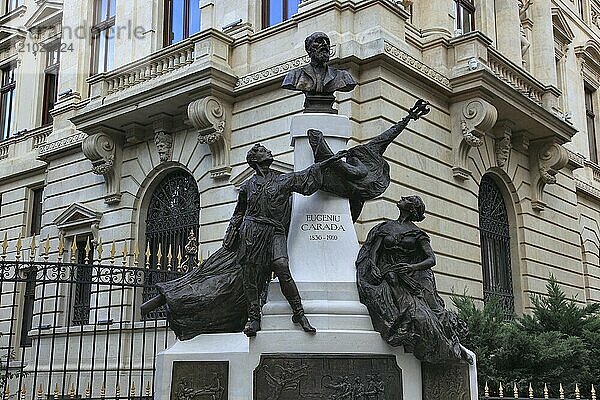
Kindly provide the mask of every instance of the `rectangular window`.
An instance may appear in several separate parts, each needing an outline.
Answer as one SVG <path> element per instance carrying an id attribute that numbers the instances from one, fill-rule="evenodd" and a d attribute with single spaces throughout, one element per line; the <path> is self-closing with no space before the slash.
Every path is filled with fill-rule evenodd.
<path id="1" fill-rule="evenodd" d="M 92 74 L 106 72 L 112 70 L 114 65 L 115 24 L 116 0 L 96 0 L 94 23 L 92 30 L 93 39 L 92 40 L 93 51 L 92 60 Z"/>
<path id="2" fill-rule="evenodd" d="M 300 0 L 262 0 L 262 27 L 265 28 L 269 27 L 289 19 L 293 15 L 297 13 Z"/>
<path id="3" fill-rule="evenodd" d="M 14 121 L 16 95 L 16 74 L 17 70 L 16 65 L 11 64 L 0 69 L 1 76 L 0 97 L 0 140 L 10 138 Z"/>
<path id="4" fill-rule="evenodd" d="M 53 109 L 57 99 L 58 89 L 58 78 L 60 55 L 60 42 L 55 44 L 45 47 L 46 53 L 46 66 L 44 74 L 44 91 L 42 115 L 42 124 L 45 125 L 51 124 L 53 120 L 49 112 Z"/>
<path id="5" fill-rule="evenodd" d="M 72 325 L 85 325 L 89 323 L 90 307 L 93 274 L 92 274 L 94 255 L 93 237 L 89 236 L 77 237 L 77 251 L 76 258 L 77 260 L 75 290 L 73 301 Z"/>
<path id="6" fill-rule="evenodd" d="M 39 235 L 41 228 L 42 211 L 43 195 L 43 188 L 40 188 L 31 190 L 32 198 L 31 214 L 30 225 L 30 236 Z"/>
<path id="7" fill-rule="evenodd" d="M 24 271 L 26 279 L 24 291 L 23 312 L 21 320 L 21 332 L 20 343 L 21 347 L 30 347 L 32 344 L 32 340 L 28 333 L 32 327 L 33 315 L 35 299 L 36 278 L 37 274 L 35 267 L 28 267 Z"/>
<path id="8" fill-rule="evenodd" d="M 165 0 L 165 7 L 164 32 L 164 45 L 167 46 L 181 41 L 199 32 L 201 19 L 200 10 L 200 0 Z"/>
<path id="9" fill-rule="evenodd" d="M 585 99 L 586 117 L 588 137 L 590 154 L 590 160 L 598 165 L 598 156 L 597 143 L 595 129 L 595 124 L 594 101 L 595 90 L 585 85 Z"/>
<path id="10" fill-rule="evenodd" d="M 18 7 L 24 4 L 24 0 L 7 0 L 6 5 L 6 13 L 8 13 L 14 10 Z"/>
<path id="11" fill-rule="evenodd" d="M 454 28 L 456 32 L 460 32 L 462 35 L 475 30 L 475 8 L 473 0 L 454 0 L 455 14 L 456 15 Z"/>

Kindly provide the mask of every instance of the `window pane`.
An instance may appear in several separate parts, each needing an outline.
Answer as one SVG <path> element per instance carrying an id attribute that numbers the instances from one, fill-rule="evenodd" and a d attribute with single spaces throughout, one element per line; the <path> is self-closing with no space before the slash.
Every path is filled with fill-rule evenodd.
<path id="1" fill-rule="evenodd" d="M 106 71 L 111 71 L 114 67 L 114 51 L 116 31 L 113 25 L 107 32 L 107 39 L 106 62 Z"/>
<path id="2" fill-rule="evenodd" d="M 300 0 L 288 0 L 288 5 L 287 16 L 288 18 L 297 13 Z"/>
<path id="3" fill-rule="evenodd" d="M 32 191 L 32 199 L 33 203 L 32 205 L 31 224 L 30 235 L 39 235 L 41 228 L 42 209 L 43 193 L 43 188 L 39 188 L 41 189 L 36 189 Z"/>
<path id="4" fill-rule="evenodd" d="M 270 0 L 269 3 L 269 26 L 274 25 L 283 21 L 283 0 Z"/>
<path id="5" fill-rule="evenodd" d="M 97 59 L 96 66 L 96 73 L 101 73 L 106 71 L 105 67 L 106 59 L 106 36 L 105 32 L 100 32 L 97 41 L 97 47 L 96 51 L 97 56 L 96 61 Z"/>
<path id="6" fill-rule="evenodd" d="M 110 7 L 108 14 L 109 18 L 112 17 L 114 17 L 116 14 L 116 0 L 110 0 L 109 8 Z"/>
<path id="7" fill-rule="evenodd" d="M 9 118 L 10 96 L 10 92 L 2 94 L 0 102 L 1 102 L 0 112 L 1 126 L 0 139 L 4 140 L 9 137 Z"/>
<path id="8" fill-rule="evenodd" d="M 184 37 L 184 0 L 173 0 L 172 5 L 172 17 L 171 21 L 172 33 L 170 44 L 175 43 L 181 41 Z"/>
<path id="9" fill-rule="evenodd" d="M 190 36 L 200 31 L 200 4 L 199 0 L 190 0 L 189 15 L 189 34 Z"/>
<path id="10" fill-rule="evenodd" d="M 103 21 L 107 19 L 108 15 L 108 10 L 109 0 L 97 0 L 99 9 L 98 10 L 97 22 Z"/>

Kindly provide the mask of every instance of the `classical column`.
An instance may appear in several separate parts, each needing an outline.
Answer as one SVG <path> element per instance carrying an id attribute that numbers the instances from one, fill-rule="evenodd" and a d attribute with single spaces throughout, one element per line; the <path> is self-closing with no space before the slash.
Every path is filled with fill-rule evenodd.
<path id="1" fill-rule="evenodd" d="M 520 66 L 522 62 L 521 51 L 521 36 L 519 10 L 518 2 L 514 0 L 495 0 L 496 31 L 499 33 L 496 36 L 497 46 L 498 50 L 516 64 Z"/>
<path id="2" fill-rule="evenodd" d="M 416 2 L 415 7 L 419 7 L 418 12 L 423 34 L 426 37 L 430 36 L 433 37 L 452 37 L 454 28 L 451 16 L 454 16 L 454 4 L 453 0 L 434 0 L 436 1 L 422 2 Z"/>
<path id="3" fill-rule="evenodd" d="M 553 32 L 553 27 L 551 7 L 551 0 L 537 0 L 530 5 L 531 19 L 533 23 L 531 48 L 532 58 L 532 64 L 531 73 L 545 85 L 557 86 L 557 81 Z"/>

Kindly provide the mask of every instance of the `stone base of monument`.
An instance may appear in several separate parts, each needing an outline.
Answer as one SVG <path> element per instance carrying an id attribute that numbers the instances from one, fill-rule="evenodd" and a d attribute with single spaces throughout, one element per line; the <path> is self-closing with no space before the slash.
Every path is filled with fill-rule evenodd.
<path id="1" fill-rule="evenodd" d="M 249 339 L 243 334 L 213 334 L 201 335 L 189 341 L 178 342 L 158 355 L 155 382 L 156 399 L 275 400 L 383 399 L 388 400 L 477 400 L 476 367 L 423 365 L 411 354 L 405 354 L 402 349 L 388 346 L 375 331 L 365 331 L 323 330 L 318 327 L 318 334 L 310 335 L 300 330 L 270 331 L 259 332 L 257 337 Z"/>

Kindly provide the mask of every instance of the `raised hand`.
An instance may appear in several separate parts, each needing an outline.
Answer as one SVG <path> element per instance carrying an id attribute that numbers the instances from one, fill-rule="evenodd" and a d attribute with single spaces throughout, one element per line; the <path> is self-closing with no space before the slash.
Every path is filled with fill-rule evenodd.
<path id="1" fill-rule="evenodd" d="M 425 115 L 426 115 L 431 111 L 429 107 L 430 103 L 422 99 L 419 99 L 415 104 L 408 112 L 409 113 L 408 118 L 413 120 L 417 120 Z"/>

